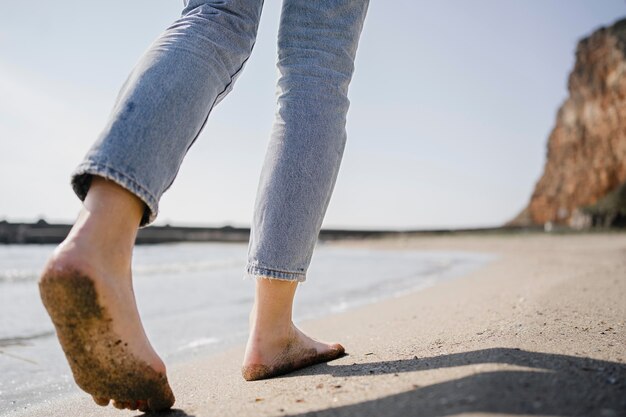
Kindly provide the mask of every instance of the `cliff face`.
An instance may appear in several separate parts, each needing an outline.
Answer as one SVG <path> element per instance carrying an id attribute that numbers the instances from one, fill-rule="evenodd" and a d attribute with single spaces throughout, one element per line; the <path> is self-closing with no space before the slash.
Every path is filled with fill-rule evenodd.
<path id="1" fill-rule="evenodd" d="M 602 28 L 579 42 L 576 52 L 576 62 L 568 83 L 569 96 L 558 112 L 555 126 L 549 137 L 547 159 L 543 174 L 536 186 L 528 206 L 512 223 L 522 225 L 553 223 L 574 226 L 581 221 L 581 208 L 595 204 L 600 199 L 626 182 L 626 18 L 607 28 Z"/>

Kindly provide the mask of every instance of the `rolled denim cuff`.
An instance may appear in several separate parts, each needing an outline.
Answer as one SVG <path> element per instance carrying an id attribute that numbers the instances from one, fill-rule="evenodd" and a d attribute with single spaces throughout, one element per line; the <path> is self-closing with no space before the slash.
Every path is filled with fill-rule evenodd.
<path id="1" fill-rule="evenodd" d="M 91 161 L 85 161 L 79 165 L 71 175 L 71 184 L 74 191 L 80 200 L 84 201 L 91 184 L 93 175 L 101 177 L 114 182 L 135 195 L 145 203 L 145 209 L 140 224 L 140 228 L 151 223 L 156 219 L 158 212 L 158 199 L 137 181 L 125 174 L 109 166 Z"/>
<path id="2" fill-rule="evenodd" d="M 269 279 L 285 281 L 296 282 L 302 282 L 306 281 L 306 274 L 299 272 L 291 272 L 267 268 L 262 267 L 255 265 L 248 264 L 246 268 L 246 277 Z"/>

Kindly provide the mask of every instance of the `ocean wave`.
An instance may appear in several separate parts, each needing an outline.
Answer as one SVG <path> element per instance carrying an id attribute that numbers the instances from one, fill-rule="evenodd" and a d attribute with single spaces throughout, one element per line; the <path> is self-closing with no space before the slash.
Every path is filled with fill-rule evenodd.
<path id="1" fill-rule="evenodd" d="M 29 342 L 33 340 L 42 339 L 54 336 L 54 331 L 48 331 L 29 335 L 4 338 L 0 338 L 0 347 L 16 346 L 20 346 L 25 345 Z"/>
<path id="2" fill-rule="evenodd" d="M 136 276 L 144 276 L 158 274 L 171 274 L 195 272 L 225 269 L 241 266 L 243 269 L 243 262 L 239 259 L 226 259 L 224 260 L 185 262 L 157 263 L 153 264 L 142 264 L 133 266 L 133 274 Z M 14 269 L 8 269 L 0 270 L 0 284 L 7 283 L 33 282 L 39 279 L 41 271 L 38 269 Z"/>
<path id="3" fill-rule="evenodd" d="M 219 338 L 209 337 L 205 338 L 202 338 L 194 340 L 178 348 L 178 352 L 193 349 L 195 349 L 209 345 L 211 345 L 219 342 L 220 340 Z"/>
<path id="4" fill-rule="evenodd" d="M 133 273 L 136 275 L 142 275 L 178 273 L 183 273 L 213 270 L 225 269 L 239 266 L 243 267 L 242 261 L 239 259 L 222 259 L 220 260 L 187 262 L 179 262 L 133 265 Z"/>
<path id="5" fill-rule="evenodd" d="M 36 281 L 39 277 L 40 271 L 38 270 L 26 269 L 6 269 L 4 270 L 0 270 L 0 283 L 28 282 Z"/>

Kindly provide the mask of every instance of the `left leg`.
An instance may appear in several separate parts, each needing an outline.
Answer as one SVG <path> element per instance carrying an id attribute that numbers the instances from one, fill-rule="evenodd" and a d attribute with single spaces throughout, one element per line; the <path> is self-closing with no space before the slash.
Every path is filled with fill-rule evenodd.
<path id="1" fill-rule="evenodd" d="M 243 376 L 248 380 L 268 378 L 341 356 L 345 350 L 341 345 L 318 342 L 302 333 L 292 322 L 292 303 L 298 282 L 304 281 L 325 212 L 331 196 L 341 161 L 346 138 L 345 124 L 349 103 L 347 94 L 354 67 L 354 59 L 369 0 L 284 0 L 280 25 L 278 67 L 280 72 L 278 110 L 259 185 L 249 248 L 248 273 L 256 278 L 256 301 L 251 316 L 250 335 L 243 364 Z"/>
<path id="2" fill-rule="evenodd" d="M 154 221 L 157 214 L 160 197 L 173 181 L 185 154 L 201 130 L 210 110 L 232 87 L 234 81 L 249 56 L 255 40 L 263 0 L 186 0 L 182 15 L 157 39 L 140 60 L 122 88 L 104 131 L 73 175 L 72 184 L 79 197 L 85 201 L 83 209 L 69 236 L 55 251 L 44 269 L 40 281 L 40 292 L 78 385 L 92 396 L 99 405 L 106 405 L 111 399 L 116 407 L 154 411 L 171 407 L 175 401 L 165 374 L 165 366 L 148 341 L 137 310 L 132 284 L 131 257 L 138 226 Z"/>
<path id="3" fill-rule="evenodd" d="M 55 250 L 45 267 L 39 284 L 42 300 L 55 326 L 59 340 L 70 365 L 76 383 L 85 391 L 91 394 L 98 405 L 107 405 L 111 399 L 116 407 L 146 410 L 168 409 L 174 402 L 174 396 L 168 383 L 165 366 L 149 342 L 140 319 L 133 290 L 131 267 L 132 252 L 138 228 L 145 206 L 139 198 L 114 182 L 94 177 L 78 219 L 66 239 Z"/>

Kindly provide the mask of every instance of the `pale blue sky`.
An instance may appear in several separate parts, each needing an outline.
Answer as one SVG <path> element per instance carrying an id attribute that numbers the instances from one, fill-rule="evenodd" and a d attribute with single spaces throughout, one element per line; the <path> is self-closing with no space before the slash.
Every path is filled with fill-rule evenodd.
<path id="1" fill-rule="evenodd" d="M 557 109 L 565 98 L 567 76 L 573 65 L 576 42 L 596 29 L 626 15 L 623 0 L 471 1 L 372 0 L 361 43 L 350 95 L 352 103 L 348 123 L 349 138 L 340 175 L 324 226 L 329 227 L 378 228 L 424 228 L 498 225 L 513 217 L 525 205 L 542 170 L 547 137 L 553 125 Z M 68 176 L 102 128 L 118 89 L 135 62 L 154 38 L 178 16 L 182 1 L 169 0 L 16 2 L 0 1 L 0 219 L 29 220 L 42 216 L 51 221 L 72 221 L 81 206 L 68 185 Z M 223 225 L 249 225 L 256 187 L 274 111 L 275 45 L 280 1 L 266 0 L 257 43 L 250 61 L 230 96 L 214 112 L 205 130 L 188 155 L 175 184 L 162 200 L 160 223 Z"/>

